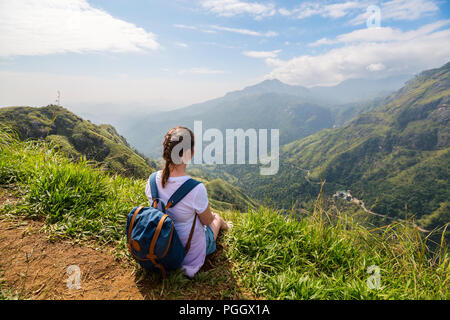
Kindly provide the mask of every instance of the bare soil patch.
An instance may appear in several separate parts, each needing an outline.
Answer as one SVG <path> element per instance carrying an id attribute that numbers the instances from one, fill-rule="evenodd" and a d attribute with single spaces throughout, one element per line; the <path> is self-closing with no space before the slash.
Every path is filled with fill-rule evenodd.
<path id="1" fill-rule="evenodd" d="M 247 299 L 252 297 L 240 289 L 231 272 L 232 266 L 223 255 L 223 248 L 219 242 L 216 252 L 207 258 L 202 270 L 210 272 L 210 277 L 221 276 L 227 281 L 220 280 L 215 283 L 194 280 L 188 281 L 183 296 L 179 296 L 179 292 L 173 296 L 167 288 L 167 284 L 158 277 L 144 276 L 143 272 L 137 268 L 131 259 L 118 260 L 114 256 L 111 248 L 98 248 L 76 244 L 69 240 L 51 241 L 43 230 L 44 222 L 18 218 L 12 221 L 0 216 L 0 278 L 7 287 L 18 293 L 20 298 L 33 299 L 116 299 L 124 300 L 133 299 L 172 299 L 176 298 L 191 299 Z M 0 208 L 5 204 L 14 204 L 18 199 L 4 189 L 0 189 Z M 80 269 L 80 289 L 74 288 L 76 281 L 76 275 L 67 268 L 73 265 Z"/>

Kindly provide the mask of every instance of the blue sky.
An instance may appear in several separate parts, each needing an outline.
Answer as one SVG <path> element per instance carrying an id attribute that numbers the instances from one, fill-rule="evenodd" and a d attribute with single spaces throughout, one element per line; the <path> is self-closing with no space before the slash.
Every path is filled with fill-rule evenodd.
<path id="1" fill-rule="evenodd" d="M 402 74 L 413 74 L 428 68 L 437 67 L 450 60 L 450 4 L 446 1 L 429 0 L 345 1 L 307 1 L 173 0 L 169 1 L 81 0 L 1 0 L 0 5 L 0 105 L 45 105 L 54 101 L 57 89 L 61 91 L 63 104 L 75 109 L 90 108 L 97 105 L 150 110 L 180 107 L 220 96 L 229 91 L 239 89 L 266 79 L 275 78 L 287 83 L 306 86 L 333 85 L 350 78 L 381 78 Z"/>

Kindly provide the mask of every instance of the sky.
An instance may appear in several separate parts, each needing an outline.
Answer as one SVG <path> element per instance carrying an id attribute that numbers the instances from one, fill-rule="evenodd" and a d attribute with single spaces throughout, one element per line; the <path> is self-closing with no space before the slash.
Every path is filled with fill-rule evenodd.
<path id="1" fill-rule="evenodd" d="M 16 106 L 20 105 L 41 106 L 54 103 L 60 90 L 60 104 L 74 110 L 98 109 L 104 112 L 165 110 L 189 105 L 222 96 L 226 93 L 268 79 L 278 79 L 291 85 L 314 86 L 330 86 L 352 78 L 374 79 L 406 74 L 415 74 L 423 70 L 441 66 L 450 60 L 450 3 L 440 0 L 337 1 L 311 1 L 169 0 L 0 0 L 0 106 Z"/>

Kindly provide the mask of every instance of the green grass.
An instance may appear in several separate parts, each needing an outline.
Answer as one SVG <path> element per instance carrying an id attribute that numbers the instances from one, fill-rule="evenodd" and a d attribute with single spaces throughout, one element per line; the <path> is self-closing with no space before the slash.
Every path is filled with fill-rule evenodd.
<path id="1" fill-rule="evenodd" d="M 215 257 L 212 268 L 199 272 L 193 281 L 189 281 L 178 272 L 173 273 L 150 290 L 153 298 L 180 298 L 196 296 L 196 292 L 201 292 L 200 298 L 210 298 L 215 286 L 223 288 L 220 293 L 215 292 L 215 298 L 242 298 L 241 291 L 248 292 L 254 296 L 269 299 L 450 299 L 449 262 L 448 252 L 443 239 L 439 249 L 434 254 L 427 249 L 426 240 L 407 224 L 394 224 L 375 230 L 369 230 L 353 221 L 349 215 L 334 209 L 324 210 L 317 201 L 315 211 L 307 218 L 297 219 L 294 211 L 290 217 L 268 208 L 250 209 L 248 213 L 230 210 L 222 213 L 226 219 L 234 222 L 234 228 L 218 239 L 224 251 Z M 91 240 L 116 247 L 117 255 L 126 256 L 125 231 L 126 216 L 133 206 L 147 203 L 144 191 L 145 181 L 110 174 L 97 165 L 82 159 L 76 162 L 64 156 L 51 143 L 40 141 L 20 141 L 6 129 L 0 129 L 0 185 L 11 187 L 23 196 L 21 202 L 13 206 L 5 206 L 0 213 L 4 216 L 21 215 L 32 218 L 45 220 L 48 234 L 56 241 L 61 237 L 83 240 Z M 366 269 L 373 264 L 380 268 L 381 290 L 369 289 L 366 282 L 369 276 Z M 8 298 L 14 295 L 2 288 L 0 296 Z M 152 282 L 158 275 L 150 275 L 146 281 Z"/>
<path id="2" fill-rule="evenodd" d="M 7 288 L 1 281 L 0 283 L 0 300 L 18 300 L 22 299 L 17 291 L 13 292 L 14 291 L 10 288 Z"/>
<path id="3" fill-rule="evenodd" d="M 370 231 L 354 222 L 347 216 L 338 212 L 324 211 L 319 207 L 315 215 L 299 220 L 279 214 L 275 211 L 265 208 L 245 214 L 233 213 L 235 225 L 232 233 L 226 238 L 229 248 L 228 257 L 237 262 L 236 272 L 242 277 L 243 283 L 251 289 L 254 295 L 272 299 L 449 299 L 450 280 L 449 275 L 449 258 L 443 244 L 440 252 L 433 254 L 428 251 L 425 240 L 421 239 L 417 232 L 406 224 L 392 224 L 381 230 Z M 380 267 L 381 290 L 369 289 L 366 283 L 370 275 L 366 271 L 371 264 Z"/>
<path id="4" fill-rule="evenodd" d="M 123 232 L 127 214 L 133 206 L 148 203 L 144 192 L 145 180 L 135 179 L 109 174 L 99 165 L 81 158 L 75 163 L 59 151 L 55 145 L 42 141 L 29 141 L 21 142 L 9 135 L 5 131 L 1 133 L 0 184 L 5 185 L 16 184 L 23 195 L 23 199 L 21 203 L 13 208 L 5 208 L 10 212 L 23 215 L 31 218 L 44 219 L 52 230 L 54 235 L 66 236 L 79 239 L 89 238 L 94 239 L 102 243 L 111 243 L 124 248 Z"/>

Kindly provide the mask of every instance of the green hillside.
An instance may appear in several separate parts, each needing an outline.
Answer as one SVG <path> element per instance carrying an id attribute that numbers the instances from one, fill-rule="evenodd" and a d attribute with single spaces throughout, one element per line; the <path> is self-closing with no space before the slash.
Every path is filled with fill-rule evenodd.
<path id="1" fill-rule="evenodd" d="M 365 202 L 366 206 L 373 211 L 394 217 L 405 218 L 415 217 L 422 226 L 431 229 L 450 221 L 448 206 L 450 195 L 450 176 L 449 172 L 450 156 L 450 62 L 441 68 L 425 71 L 410 81 L 400 90 L 389 99 L 388 103 L 369 112 L 363 113 L 342 127 L 334 129 L 326 129 L 282 147 L 279 173 L 273 176 L 259 176 L 257 167 L 245 166 L 235 166 L 219 170 L 223 170 L 239 179 L 237 184 L 252 196 L 261 199 L 270 199 L 272 203 L 287 208 L 300 205 L 316 197 L 320 189 L 320 181 L 325 181 L 325 193 L 331 194 L 338 190 L 351 190 L 352 194 Z"/>
<path id="2" fill-rule="evenodd" d="M 172 272 L 167 279 L 154 281 L 147 294 L 163 298 L 183 298 L 202 287 L 199 299 L 206 299 L 212 296 L 220 298 L 239 298 L 237 290 L 251 293 L 252 297 L 263 299 L 449 299 L 449 257 L 444 241 L 440 245 L 440 249 L 434 253 L 428 251 L 425 241 L 407 224 L 395 224 L 376 230 L 369 230 L 353 221 L 345 212 L 327 211 L 318 206 L 308 217 L 300 220 L 293 215 L 283 215 L 263 207 L 244 213 L 234 210 L 220 212 L 226 219 L 232 221 L 234 225 L 230 232 L 221 235 L 218 240 L 218 246 L 223 249 L 215 255 L 211 267 L 199 271 L 192 282 L 188 280 L 178 272 Z M 21 142 L 17 140 L 4 130 L 0 130 L 0 184 L 16 194 L 19 202 L 0 207 L 0 218 L 5 220 L 34 219 L 45 221 L 45 236 L 53 242 L 70 243 L 74 241 L 107 248 L 126 265 L 133 264 L 133 259 L 127 254 L 125 229 L 127 213 L 136 205 L 148 203 L 144 191 L 145 180 L 124 177 L 97 170 L 84 160 L 76 162 L 52 148 L 42 140 Z M 0 299 L 25 298 L 34 294 L 26 292 L 13 283 L 2 281 L 0 285 Z M 370 266 L 376 266 L 379 271 L 380 281 L 377 287 L 370 286 L 370 276 Z M 143 274 L 138 265 L 134 263 L 134 274 Z M 109 274 L 101 274 L 94 280 L 100 282 Z M 158 279 L 158 274 L 149 274 L 147 278 Z M 219 292 L 214 291 L 216 287 L 228 288 Z M 0 271 L 8 267 L 0 264 Z"/>
<path id="3" fill-rule="evenodd" d="M 250 209 L 254 209 L 258 207 L 258 202 L 252 199 L 247 195 L 239 188 L 224 180 L 219 178 L 213 179 L 208 180 L 191 174 L 194 178 L 203 182 L 207 190 L 211 206 L 213 208 L 221 211 L 226 210 L 237 210 L 242 212 L 246 212 Z"/>
<path id="4" fill-rule="evenodd" d="M 83 156 L 88 160 L 93 160 L 104 169 L 117 174 L 139 178 L 148 178 L 149 174 L 159 167 L 158 163 L 140 154 L 131 148 L 125 138 L 119 135 L 113 126 L 105 124 L 96 125 L 77 116 L 63 107 L 53 105 L 41 108 L 23 107 L 16 107 L 0 108 L 0 125 L 11 127 L 21 140 L 31 139 L 36 140 L 43 140 L 55 146 L 70 158 L 76 160 Z M 221 179 L 211 179 L 199 176 L 200 172 L 194 169 L 190 174 L 204 183 L 207 189 L 212 207 L 217 210 L 230 209 L 236 209 L 244 211 L 255 207 L 256 202 L 243 193 L 243 191 Z"/>
<path id="5" fill-rule="evenodd" d="M 77 116 L 61 106 L 51 105 L 42 108 L 24 107 L 12 107 L 0 108 L 0 123 L 11 126 L 17 133 L 20 139 L 43 139 L 53 142 L 60 147 L 62 151 L 75 160 L 82 156 L 102 164 L 108 170 L 124 175 L 138 177 L 145 177 L 156 168 L 156 163 L 132 149 L 124 137 L 120 136 L 112 125 L 96 125 Z"/>

